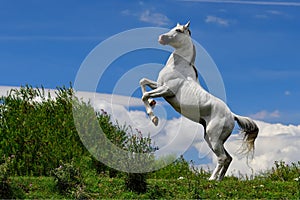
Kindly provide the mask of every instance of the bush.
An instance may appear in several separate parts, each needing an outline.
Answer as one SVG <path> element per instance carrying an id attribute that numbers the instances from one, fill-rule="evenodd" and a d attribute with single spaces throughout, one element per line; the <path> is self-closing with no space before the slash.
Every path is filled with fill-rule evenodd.
<path id="1" fill-rule="evenodd" d="M 75 167 L 74 162 L 70 162 L 72 163 L 61 163 L 61 165 L 57 168 L 52 171 L 52 175 L 54 178 L 54 180 L 58 189 L 60 193 L 64 194 L 68 193 L 73 195 L 78 198 L 84 194 L 84 190 L 85 186 L 83 182 L 83 178 L 80 172 L 79 168 Z"/>
<path id="2" fill-rule="evenodd" d="M 123 149 L 126 141 L 128 137 L 127 133 L 127 129 L 126 125 L 122 126 L 120 126 L 116 121 L 116 124 L 112 124 L 111 117 L 106 111 L 102 110 L 100 112 L 96 112 L 97 119 L 101 128 L 105 134 L 107 138 L 108 139 L 115 145 L 120 148 Z M 98 173 L 106 173 L 108 170 L 109 177 L 112 178 L 116 177 L 121 174 L 120 173 L 120 172 L 112 168 L 105 165 L 99 161 L 95 159 L 94 162 L 96 168 Z M 101 148 L 100 144 L 98 148 Z"/>
<path id="3" fill-rule="evenodd" d="M 153 152 L 158 149 L 152 145 L 150 136 L 146 137 L 143 137 L 141 132 L 137 129 L 135 129 L 135 132 L 129 125 L 128 130 L 128 134 L 129 134 L 127 139 L 125 142 L 125 149 L 129 152 L 128 156 L 127 165 L 129 165 L 134 162 L 135 163 L 139 163 L 141 164 L 133 167 L 139 168 L 140 167 L 149 166 L 154 163 L 154 157 Z M 126 177 L 125 178 L 125 185 L 128 190 L 133 191 L 139 193 L 145 193 L 147 190 L 147 180 L 146 182 L 147 173 L 137 173 L 131 172 L 133 173 L 127 173 Z M 149 155 L 145 157 L 141 156 L 138 156 L 138 154 L 143 154 Z M 139 171 L 139 169 L 136 170 Z"/>
<path id="4" fill-rule="evenodd" d="M 2 199 L 11 198 L 12 193 L 10 185 L 9 176 L 10 175 L 9 172 L 10 166 L 12 162 L 12 158 L 10 157 L 6 158 L 5 156 L 1 159 L 3 160 L 1 164 L 0 165 L 0 198 Z"/>
<path id="5" fill-rule="evenodd" d="M 9 157 L 3 156 L 1 161 L 0 159 L 0 199 L 8 199 L 19 198 L 23 198 L 23 192 L 19 189 L 18 189 L 13 186 L 9 177 L 11 173 L 11 167 L 14 161 L 15 157 L 13 154 L 12 156 Z"/>
<path id="6" fill-rule="evenodd" d="M 267 177 L 275 181 L 292 181 L 300 177 L 300 161 L 297 162 L 299 163 L 293 163 L 290 165 L 287 164 L 283 161 L 275 161 L 274 165 L 276 166 L 274 167 L 272 167 L 271 171 L 267 173 Z"/>
<path id="7" fill-rule="evenodd" d="M 182 155 L 173 162 L 167 166 L 156 171 L 151 174 L 150 177 L 160 179 L 177 179 L 180 177 L 187 178 L 192 176 L 193 174 L 193 173 L 190 169 L 190 164 L 194 165 L 193 164 L 186 161 Z M 170 157 L 170 159 L 174 159 L 174 157 Z"/>
<path id="8" fill-rule="evenodd" d="M 128 173 L 125 179 L 125 185 L 127 189 L 128 190 L 133 191 L 139 193 L 145 193 L 147 190 L 147 182 L 146 177 L 147 175 L 143 173 Z"/>
<path id="9" fill-rule="evenodd" d="M 12 171 L 14 175 L 33 176 L 49 175 L 50 170 L 54 168 L 58 165 L 60 160 L 67 162 L 71 161 L 73 157 L 79 158 L 83 155 L 88 155 L 88 153 L 82 144 L 75 128 L 72 114 L 73 88 L 57 88 L 56 94 L 55 98 L 51 97 L 50 93 L 47 94 L 44 89 L 33 88 L 30 86 L 26 86 L 19 89 L 12 89 L 7 96 L 0 97 L 0 116 L 0 144 L 3 155 L 14 154 L 16 158 L 12 166 Z"/>

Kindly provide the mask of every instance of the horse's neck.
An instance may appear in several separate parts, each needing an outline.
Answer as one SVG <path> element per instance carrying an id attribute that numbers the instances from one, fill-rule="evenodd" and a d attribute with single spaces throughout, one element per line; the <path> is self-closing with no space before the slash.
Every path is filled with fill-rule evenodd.
<path id="1" fill-rule="evenodd" d="M 173 53 L 173 54 L 177 55 L 179 60 L 181 61 L 188 62 L 190 64 L 194 64 L 195 58 L 195 52 L 193 43 L 189 40 L 185 45 L 179 48 L 176 48 L 174 52 Z"/>
<path id="2" fill-rule="evenodd" d="M 194 73 L 193 64 L 194 66 L 195 56 L 195 51 L 194 46 L 191 41 L 190 42 L 186 44 L 186 45 L 176 49 L 175 50 L 170 56 L 167 62 L 166 67 L 170 67 L 175 68 L 173 69 L 179 71 L 183 74 L 185 74 L 189 77 L 190 73 Z"/>

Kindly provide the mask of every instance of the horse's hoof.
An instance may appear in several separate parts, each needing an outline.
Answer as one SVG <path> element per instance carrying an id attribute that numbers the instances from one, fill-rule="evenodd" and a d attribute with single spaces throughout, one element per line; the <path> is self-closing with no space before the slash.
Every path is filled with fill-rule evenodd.
<path id="1" fill-rule="evenodd" d="M 153 110 L 156 104 L 156 101 L 153 99 L 149 99 L 148 101 L 150 106 L 151 106 L 151 107 Z"/>
<path id="2" fill-rule="evenodd" d="M 158 117 L 154 116 L 152 119 L 153 124 L 156 126 L 158 125 L 158 121 L 159 121 Z"/>

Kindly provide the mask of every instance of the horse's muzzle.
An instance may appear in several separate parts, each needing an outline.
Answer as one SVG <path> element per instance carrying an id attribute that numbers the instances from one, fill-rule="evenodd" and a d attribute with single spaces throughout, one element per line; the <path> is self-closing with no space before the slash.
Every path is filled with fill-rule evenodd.
<path id="1" fill-rule="evenodd" d="M 165 45 L 167 44 L 167 41 L 168 37 L 164 35 L 160 35 L 158 41 L 160 44 Z"/>

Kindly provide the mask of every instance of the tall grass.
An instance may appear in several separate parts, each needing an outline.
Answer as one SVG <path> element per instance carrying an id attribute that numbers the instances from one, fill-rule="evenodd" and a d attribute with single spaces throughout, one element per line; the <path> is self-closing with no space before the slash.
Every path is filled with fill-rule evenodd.
<path id="1" fill-rule="evenodd" d="M 15 161 L 12 166 L 12 171 L 14 175 L 30 176 L 48 176 L 51 170 L 57 168 L 61 162 L 66 163 L 74 161 L 79 163 L 82 157 L 87 156 L 91 156 L 82 142 L 79 136 L 74 123 L 73 112 L 73 106 L 79 110 L 78 117 L 83 120 L 80 128 L 91 131 L 85 135 L 91 137 L 97 136 L 94 129 L 90 129 L 90 121 L 88 117 L 93 117 L 100 126 L 108 139 L 114 144 L 120 148 L 133 152 L 148 151 L 152 148 L 150 138 L 146 137 L 137 137 L 132 128 L 124 125 L 115 124 L 111 121 L 110 117 L 105 111 L 95 112 L 93 108 L 89 103 L 81 101 L 74 96 L 74 92 L 72 88 L 58 87 L 55 92 L 55 96 L 53 96 L 43 88 L 34 88 L 31 86 L 27 85 L 17 89 L 13 89 L 5 96 L 0 97 L 0 155 L 15 155 Z M 116 171 L 104 165 L 94 158 L 94 166 L 98 168 L 98 172 L 104 172 L 109 171 L 112 177 L 116 175 Z M 100 148 L 97 152 L 101 152 L 101 146 L 97 145 L 95 148 Z"/>
<path id="2" fill-rule="evenodd" d="M 12 89 L 7 96 L 0 97 L 0 155 L 14 155 L 15 161 L 11 166 L 12 175 L 27 176 L 49 176 L 51 171 L 57 180 L 58 184 L 64 185 L 68 185 L 68 177 L 68 170 L 61 170 L 62 163 L 69 165 L 68 163 L 81 163 L 81 160 L 86 157 L 91 157 L 93 161 L 93 167 L 100 173 L 109 173 L 109 177 L 116 177 L 119 172 L 114 169 L 107 166 L 91 156 L 86 147 L 90 150 L 93 149 L 95 153 L 103 154 L 101 141 L 102 134 L 97 133 L 99 124 L 106 137 L 106 138 L 116 146 L 129 152 L 127 162 L 120 164 L 129 165 L 135 157 L 135 153 L 144 153 L 149 154 L 146 161 L 141 162 L 153 162 L 153 156 L 150 155 L 155 149 L 152 145 L 150 137 L 144 137 L 140 131 L 129 126 L 113 123 L 109 115 L 103 110 L 96 112 L 88 102 L 84 102 L 76 98 L 72 88 L 58 87 L 54 97 L 42 87 L 41 89 L 27 85 L 18 89 Z M 146 191 L 146 174 L 127 173 L 126 178 L 126 185 L 129 190 L 139 191 L 143 192 Z M 118 156 L 108 152 L 107 159 L 114 160 L 113 156 Z M 75 126 L 74 116 L 80 118 L 79 125 Z M 86 132 L 84 135 L 78 135 L 77 128 Z M 93 144 L 87 144 L 83 145 L 82 140 L 90 142 L 94 140 Z M 72 114 L 76 111 L 76 115 Z"/>
<path id="3" fill-rule="evenodd" d="M 43 89 L 38 89 L 27 85 L 18 89 L 12 89 L 7 96 L 0 97 L 0 111 L 1 115 L 0 120 L 0 137 L 1 155 L 15 155 L 16 160 L 13 165 L 13 171 L 15 175 L 32 176 L 48 175 L 51 170 L 58 166 L 61 160 L 67 161 L 71 161 L 72 158 L 87 154 L 85 149 L 81 142 L 74 125 L 72 113 L 72 100 L 73 90 L 70 88 L 57 88 L 55 99 Z"/>

